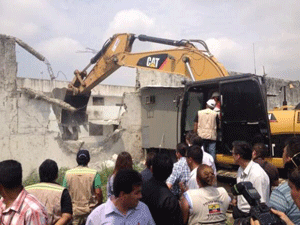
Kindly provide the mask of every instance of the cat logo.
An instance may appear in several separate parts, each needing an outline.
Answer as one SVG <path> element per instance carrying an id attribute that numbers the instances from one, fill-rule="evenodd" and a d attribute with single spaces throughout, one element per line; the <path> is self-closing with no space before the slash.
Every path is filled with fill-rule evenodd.
<path id="1" fill-rule="evenodd" d="M 167 62 L 168 54 L 156 54 L 154 55 L 149 55 L 140 59 L 137 64 L 137 66 L 147 67 L 155 69 L 163 69 L 164 66 Z"/>
<path id="2" fill-rule="evenodd" d="M 148 57 L 147 59 L 146 66 L 149 67 L 154 68 L 158 68 L 158 63 L 160 59 L 161 58 L 154 58 L 156 57 L 151 58 L 153 57 Z"/>

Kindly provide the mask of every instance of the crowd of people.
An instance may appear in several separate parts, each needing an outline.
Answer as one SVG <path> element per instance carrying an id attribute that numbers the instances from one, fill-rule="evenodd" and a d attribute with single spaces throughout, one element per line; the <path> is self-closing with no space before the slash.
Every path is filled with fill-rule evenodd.
<path id="1" fill-rule="evenodd" d="M 58 167 L 55 161 L 48 159 L 43 162 L 39 168 L 40 183 L 22 187 L 22 167 L 20 163 L 14 160 L 7 160 L 0 162 L 0 225 L 17 224 L 85 224 L 89 225 L 104 224 L 226 224 L 228 206 L 233 205 L 233 218 L 241 224 L 246 220 L 250 221 L 250 204 L 240 195 L 230 197 L 225 188 L 217 186 L 215 167 L 213 158 L 203 158 L 206 153 L 202 146 L 201 138 L 196 134 L 188 134 L 186 143 L 178 143 L 176 153 L 178 161 L 174 163 L 169 155 L 151 152 L 147 154 L 146 167 L 141 173 L 134 170 L 132 156 L 127 152 L 121 152 L 118 156 L 113 173 L 108 179 L 107 186 L 107 201 L 103 203 L 102 186 L 100 176 L 97 171 L 88 167 L 90 156 L 88 150 L 80 150 L 77 154 L 77 167 L 66 172 L 62 186 L 55 182 L 58 176 Z M 272 207 L 271 212 L 277 215 L 287 224 L 300 224 L 300 137 L 293 137 L 287 142 L 283 152 L 283 159 L 288 176 L 288 181 L 278 186 L 278 180 L 279 176 L 276 167 L 268 164 L 264 158 L 267 150 L 264 145 L 257 143 L 252 147 L 247 142 L 237 141 L 233 143 L 232 154 L 235 163 L 240 166 L 237 172 L 237 183 L 241 182 L 250 181 L 261 197 L 261 201 Z M 260 224 L 257 220 L 251 219 L 251 224 Z"/>
<path id="2" fill-rule="evenodd" d="M 230 196 L 225 188 L 219 187 L 216 179 L 215 152 L 215 144 L 218 139 L 217 128 L 220 119 L 217 93 L 213 99 L 208 100 L 206 109 L 198 111 L 198 120 L 195 120 L 195 130 L 186 134 L 186 142 L 177 144 L 176 153 L 177 162 L 173 163 L 172 158 L 167 154 L 148 152 L 146 160 L 146 168 L 140 173 L 133 169 L 133 161 L 131 155 L 127 152 L 122 152 L 118 155 L 112 175 L 107 180 L 107 201 L 103 202 L 103 186 L 99 173 L 95 170 L 88 167 L 90 160 L 89 150 L 79 150 L 76 159 L 78 166 L 66 172 L 62 186 L 55 182 L 58 176 L 58 167 L 56 162 L 50 159 L 45 160 L 39 167 L 40 183 L 22 187 L 22 167 L 20 163 L 14 160 L 7 160 L 0 162 L 0 225 L 19 225 L 23 224 L 38 225 L 54 224 L 59 225 L 73 224 L 77 225 L 116 224 L 156 224 L 160 225 L 170 224 L 175 225 L 190 224 L 227 224 L 228 207 L 232 207 L 232 215 L 237 225 L 247 221 L 252 224 L 259 224 L 259 220 L 254 220 L 250 212 L 251 206 L 242 195 Z M 276 215 L 288 225 L 300 224 L 300 137 L 293 137 L 287 141 L 283 153 L 283 161 L 288 177 L 287 181 L 279 185 L 279 174 L 277 168 L 265 160 L 268 151 L 264 143 L 259 142 L 250 144 L 244 141 L 236 141 L 232 143 L 232 156 L 235 163 L 239 165 L 236 182 L 251 182 L 253 186 L 260 195 L 260 201 L 272 207 L 271 212 Z"/>

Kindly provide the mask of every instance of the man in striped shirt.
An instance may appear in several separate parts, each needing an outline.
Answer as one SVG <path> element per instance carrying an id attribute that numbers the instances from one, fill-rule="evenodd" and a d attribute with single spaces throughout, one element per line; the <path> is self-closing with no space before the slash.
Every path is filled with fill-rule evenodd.
<path id="1" fill-rule="evenodd" d="M 0 224 L 3 225 L 43 225 L 47 224 L 47 213 L 45 208 L 34 196 L 30 194 L 23 188 L 22 183 L 22 168 L 20 163 L 14 160 L 7 160 L 0 162 L 0 195 L 2 196 L 0 200 Z"/>
<path id="2" fill-rule="evenodd" d="M 300 224 L 300 211 L 293 199 L 291 193 L 291 189 L 288 182 L 284 182 L 272 191 L 269 204 L 271 207 L 286 214 L 291 221 L 295 224 Z M 288 140 L 285 147 L 283 151 L 283 157 L 284 167 L 288 175 L 297 167 L 300 167 L 295 160 L 300 154 L 300 137 L 295 136 Z"/>

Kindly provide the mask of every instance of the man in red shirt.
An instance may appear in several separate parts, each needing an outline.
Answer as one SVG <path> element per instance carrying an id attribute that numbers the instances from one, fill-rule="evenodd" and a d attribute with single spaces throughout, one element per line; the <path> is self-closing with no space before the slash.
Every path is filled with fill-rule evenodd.
<path id="1" fill-rule="evenodd" d="M 22 168 L 20 163 L 14 160 L 7 160 L 0 162 L 0 195 L 2 196 L 0 200 L 0 225 L 25 225 L 30 224 L 39 225 L 43 225 L 47 224 L 47 213 L 45 208 L 34 196 L 30 194 L 23 188 L 22 183 Z"/>

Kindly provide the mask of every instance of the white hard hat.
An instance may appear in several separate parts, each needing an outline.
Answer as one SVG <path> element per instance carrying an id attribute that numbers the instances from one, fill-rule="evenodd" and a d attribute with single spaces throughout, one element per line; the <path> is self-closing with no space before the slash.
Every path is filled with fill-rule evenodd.
<path id="1" fill-rule="evenodd" d="M 211 98 L 218 97 L 220 96 L 219 92 L 213 92 L 212 96 L 211 97 Z"/>
<path id="2" fill-rule="evenodd" d="M 214 99 L 209 99 L 206 103 L 210 108 L 214 108 L 216 105 L 216 103 Z"/>

